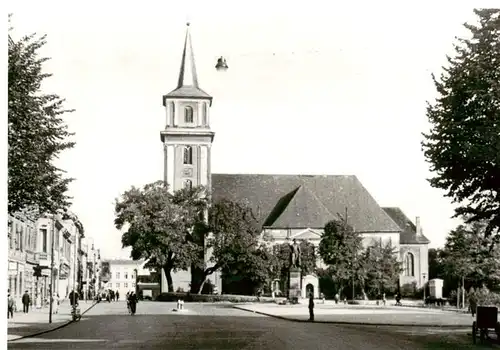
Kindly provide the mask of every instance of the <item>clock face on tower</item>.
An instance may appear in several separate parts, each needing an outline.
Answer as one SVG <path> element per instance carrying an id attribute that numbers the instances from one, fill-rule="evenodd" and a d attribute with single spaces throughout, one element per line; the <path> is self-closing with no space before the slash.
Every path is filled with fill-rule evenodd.
<path id="1" fill-rule="evenodd" d="M 184 168 L 183 171 L 183 177 L 192 177 L 193 175 L 193 169 L 191 168 Z"/>

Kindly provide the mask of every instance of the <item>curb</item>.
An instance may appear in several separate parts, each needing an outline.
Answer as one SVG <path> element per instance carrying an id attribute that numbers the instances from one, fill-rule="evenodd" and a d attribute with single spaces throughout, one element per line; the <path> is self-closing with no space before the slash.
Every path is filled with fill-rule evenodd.
<path id="1" fill-rule="evenodd" d="M 63 328 L 77 321 L 70 320 L 56 327 L 46 330 L 32 334 L 31 334 L 24 336 L 19 337 L 14 339 L 8 340 L 8 343 L 17 341 L 22 339 L 35 337 L 41 335 L 55 331 Z M 82 316 L 90 310 L 100 302 L 95 302 L 84 311 L 81 315 Z"/>
<path id="2" fill-rule="evenodd" d="M 413 324 L 382 323 L 353 322 L 343 321 L 313 321 L 312 323 L 330 324 L 339 325 L 349 325 L 372 326 L 382 326 L 405 327 L 417 327 L 430 328 L 434 327 L 439 328 L 452 328 L 456 329 L 467 328 L 471 328 L 471 326 L 457 325 L 445 325 Z M 291 322 L 306 323 L 311 323 L 311 321 L 298 319 L 290 318 L 283 316 L 275 315 L 259 311 L 250 310 L 234 305 L 233 308 L 234 308 L 252 313 L 255 313 L 274 318 L 284 320 Z"/>

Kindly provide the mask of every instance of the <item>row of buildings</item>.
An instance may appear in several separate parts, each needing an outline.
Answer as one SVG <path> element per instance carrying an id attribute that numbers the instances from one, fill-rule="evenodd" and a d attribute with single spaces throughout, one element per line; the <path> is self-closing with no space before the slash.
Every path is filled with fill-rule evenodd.
<path id="1" fill-rule="evenodd" d="M 160 280 L 159 275 L 149 269 L 144 267 L 146 261 L 142 260 L 120 259 L 108 259 L 102 261 L 102 270 L 107 272 L 101 279 L 105 289 L 114 291 L 119 293 L 120 299 L 123 300 L 126 294 L 133 291 L 140 296 L 146 298 L 151 297 L 153 300 L 160 292 Z"/>
<path id="2" fill-rule="evenodd" d="M 24 214 L 8 215 L 8 279 L 7 283 L 10 294 L 14 296 L 18 310 L 21 305 L 21 298 L 25 291 L 29 293 L 33 306 L 40 307 L 48 305 L 51 283 L 53 293 L 58 294 L 61 299 L 65 299 L 72 290 L 78 291 L 82 298 L 93 298 L 101 287 L 100 274 L 101 265 L 100 252 L 94 245 L 93 239 L 85 237 L 83 226 L 76 216 L 69 211 L 55 215 L 47 215 L 35 220 Z"/>

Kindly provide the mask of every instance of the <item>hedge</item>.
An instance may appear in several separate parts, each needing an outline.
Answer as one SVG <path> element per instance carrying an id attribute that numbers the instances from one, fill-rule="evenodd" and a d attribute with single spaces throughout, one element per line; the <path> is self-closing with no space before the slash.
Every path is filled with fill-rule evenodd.
<path id="1" fill-rule="evenodd" d="M 221 302 L 244 303 L 253 302 L 268 303 L 273 303 L 277 300 L 270 297 L 244 296 L 246 295 L 227 295 L 201 294 L 179 293 L 161 293 L 156 299 L 156 301 L 169 302 L 175 302 L 180 299 L 186 302 Z"/>

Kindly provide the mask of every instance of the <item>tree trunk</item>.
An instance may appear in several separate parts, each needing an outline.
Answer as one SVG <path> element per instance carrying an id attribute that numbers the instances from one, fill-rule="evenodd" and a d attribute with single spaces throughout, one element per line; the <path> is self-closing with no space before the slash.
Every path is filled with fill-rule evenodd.
<path id="1" fill-rule="evenodd" d="M 168 290 L 167 292 L 171 292 L 170 293 L 174 292 L 174 289 L 172 277 L 171 273 L 172 269 L 170 266 L 164 266 L 163 269 L 167 280 Z"/>
<path id="2" fill-rule="evenodd" d="M 204 286 L 207 281 L 209 276 L 219 268 L 219 264 L 218 266 L 217 264 L 212 267 L 206 269 L 203 273 L 203 281 L 199 287 L 198 293 L 197 293 L 198 295 L 202 294 L 202 291 Z"/>

